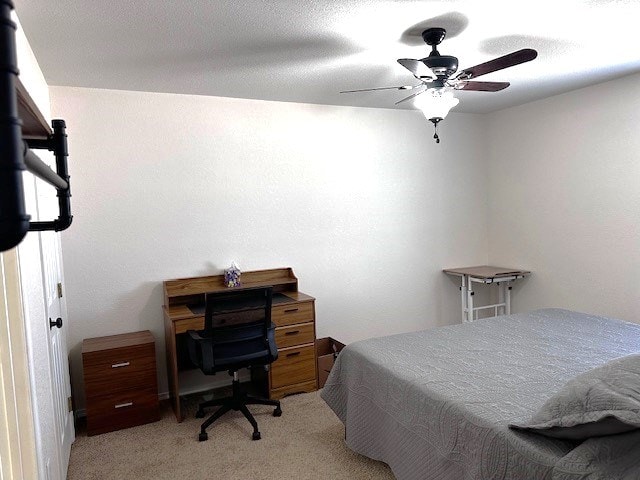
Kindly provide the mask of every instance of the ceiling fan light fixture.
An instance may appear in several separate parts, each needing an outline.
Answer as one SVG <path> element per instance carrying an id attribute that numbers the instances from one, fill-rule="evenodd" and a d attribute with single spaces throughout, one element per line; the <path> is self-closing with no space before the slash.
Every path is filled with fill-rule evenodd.
<path id="1" fill-rule="evenodd" d="M 437 118 L 444 119 L 448 115 L 449 111 L 459 103 L 459 99 L 455 97 L 452 90 L 448 88 L 430 88 L 422 94 L 417 96 L 414 101 L 414 105 L 419 109 L 420 109 L 427 119 Z"/>
<path id="2" fill-rule="evenodd" d="M 414 105 L 421 110 L 425 117 L 434 124 L 434 138 L 437 144 L 441 142 L 437 133 L 437 129 L 438 123 L 448 116 L 449 111 L 459 103 L 459 99 L 454 96 L 452 89 L 444 87 L 442 88 L 431 88 L 416 97 L 414 101 Z"/>

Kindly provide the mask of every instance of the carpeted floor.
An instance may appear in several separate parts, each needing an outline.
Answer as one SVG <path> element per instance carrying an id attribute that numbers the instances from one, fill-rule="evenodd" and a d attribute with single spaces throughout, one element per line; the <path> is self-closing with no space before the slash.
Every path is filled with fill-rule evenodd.
<path id="1" fill-rule="evenodd" d="M 272 407 L 250 406 L 258 424 L 263 439 L 256 441 L 251 440 L 252 427 L 239 412 L 229 412 L 209 428 L 209 441 L 199 443 L 197 439 L 201 419 L 194 418 L 195 402 L 190 402 L 185 422 L 177 423 L 170 408 L 165 405 L 162 418 L 159 422 L 91 437 L 79 431 L 71 452 L 68 480 L 185 479 L 263 480 L 308 479 L 354 480 L 363 479 L 395 479 L 387 465 L 356 454 L 347 448 L 344 442 L 344 427 L 320 397 L 320 392 L 289 396 L 282 400 L 282 417 L 272 417 Z"/>

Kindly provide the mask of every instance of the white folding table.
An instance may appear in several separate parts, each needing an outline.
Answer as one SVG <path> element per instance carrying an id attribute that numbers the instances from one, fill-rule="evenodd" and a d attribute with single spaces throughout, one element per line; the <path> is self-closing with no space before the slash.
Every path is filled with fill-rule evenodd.
<path id="1" fill-rule="evenodd" d="M 475 267 L 454 268 L 442 270 L 447 274 L 461 277 L 461 310 L 463 323 L 470 322 L 478 319 L 478 311 L 493 308 L 495 316 L 500 314 L 509 315 L 511 310 L 511 282 L 517 279 L 523 278 L 531 272 L 519 269 L 489 266 L 477 266 Z M 498 303 L 490 305 L 474 307 L 473 296 L 474 298 L 473 283 L 493 284 L 494 283 L 498 285 Z"/>

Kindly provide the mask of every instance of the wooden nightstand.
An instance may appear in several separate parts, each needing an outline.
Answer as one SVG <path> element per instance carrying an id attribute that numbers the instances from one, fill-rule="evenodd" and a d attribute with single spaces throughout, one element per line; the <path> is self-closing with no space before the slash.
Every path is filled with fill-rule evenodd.
<path id="1" fill-rule="evenodd" d="M 140 332 L 86 339 L 82 346 L 82 355 L 86 401 L 87 425 L 87 435 L 94 435 L 160 420 L 154 338 L 149 330 Z"/>

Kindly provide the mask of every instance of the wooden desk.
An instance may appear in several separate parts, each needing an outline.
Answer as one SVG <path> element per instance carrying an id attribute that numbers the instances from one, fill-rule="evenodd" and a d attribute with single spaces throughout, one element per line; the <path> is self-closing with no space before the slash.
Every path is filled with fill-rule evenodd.
<path id="1" fill-rule="evenodd" d="M 463 323 L 474 321 L 477 317 L 477 313 L 481 310 L 494 308 L 495 317 L 501 312 L 505 315 L 509 315 L 511 310 L 511 301 L 510 297 L 511 287 L 510 282 L 529 275 L 529 271 L 519 269 L 489 266 L 476 266 L 470 267 L 444 269 L 443 272 L 454 276 L 461 276 L 461 310 Z M 472 285 L 473 282 L 488 284 L 496 283 L 499 287 L 498 294 L 498 303 L 479 307 L 474 307 L 473 297 L 474 293 Z"/>
<path id="2" fill-rule="evenodd" d="M 274 295 L 279 294 L 272 307 L 272 320 L 276 327 L 276 341 L 279 353 L 278 359 L 272 364 L 266 379 L 268 393 L 270 398 L 279 399 L 289 394 L 313 391 L 317 389 L 317 373 L 315 345 L 315 298 L 298 291 L 298 282 L 291 268 L 241 272 L 241 287 L 231 287 L 235 290 L 261 286 L 272 286 Z M 188 330 L 200 330 L 204 328 L 204 312 L 203 308 L 205 293 L 230 290 L 224 283 L 224 275 L 209 276 L 170 280 L 164 281 L 164 314 L 167 368 L 169 384 L 169 394 L 174 412 L 179 422 L 183 420 L 180 403 L 179 368 L 184 362 L 181 358 L 180 337 L 184 338 Z"/>

